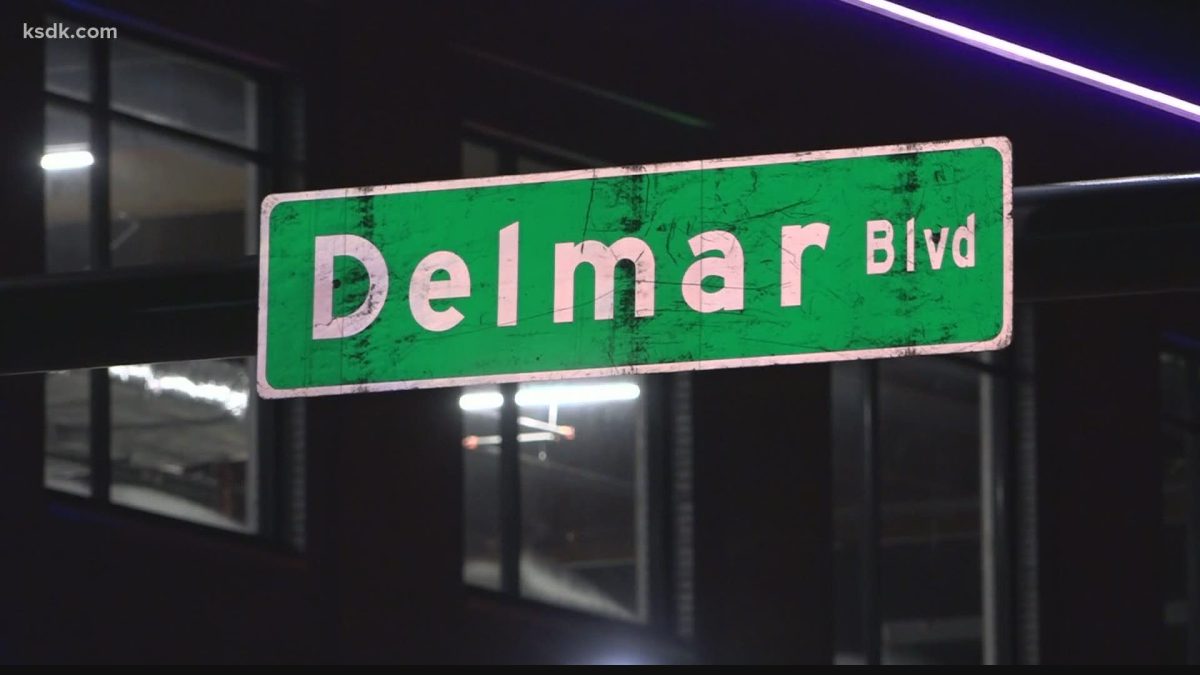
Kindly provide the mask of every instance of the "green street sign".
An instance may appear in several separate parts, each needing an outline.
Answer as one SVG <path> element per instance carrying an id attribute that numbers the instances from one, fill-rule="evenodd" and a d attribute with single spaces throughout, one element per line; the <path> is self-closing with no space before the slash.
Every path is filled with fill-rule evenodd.
<path id="1" fill-rule="evenodd" d="M 958 141 L 271 195 L 262 204 L 257 389 L 263 397 L 288 397 L 504 382 L 890 357 L 999 349 L 1010 343 L 1012 293 L 1011 145 L 1004 137 Z"/>

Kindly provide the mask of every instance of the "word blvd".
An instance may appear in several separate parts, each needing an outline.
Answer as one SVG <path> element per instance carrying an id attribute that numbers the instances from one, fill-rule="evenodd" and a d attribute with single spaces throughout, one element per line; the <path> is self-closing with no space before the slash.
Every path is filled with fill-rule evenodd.
<path id="1" fill-rule="evenodd" d="M 972 268 L 975 264 L 975 213 L 967 215 L 966 225 L 956 227 L 952 237 L 948 236 L 949 228 L 944 227 L 937 230 L 928 227 L 922 231 L 929 267 L 933 270 L 941 269 L 949 246 L 955 266 L 959 268 Z M 894 228 L 891 222 L 885 219 L 867 221 L 866 266 L 868 276 L 890 272 L 895 262 Z M 905 225 L 905 270 L 912 273 L 916 268 L 916 218 L 909 218 Z"/>

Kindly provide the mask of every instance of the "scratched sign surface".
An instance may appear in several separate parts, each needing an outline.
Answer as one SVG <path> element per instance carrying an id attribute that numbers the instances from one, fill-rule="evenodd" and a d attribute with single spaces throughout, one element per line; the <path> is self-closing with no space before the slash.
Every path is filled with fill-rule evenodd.
<path id="1" fill-rule="evenodd" d="M 1011 150 L 1006 138 L 986 139 L 276 195 L 263 200 L 259 307 L 258 388 L 263 397 L 287 397 L 479 383 L 779 364 L 997 349 L 1008 345 L 1011 333 Z"/>

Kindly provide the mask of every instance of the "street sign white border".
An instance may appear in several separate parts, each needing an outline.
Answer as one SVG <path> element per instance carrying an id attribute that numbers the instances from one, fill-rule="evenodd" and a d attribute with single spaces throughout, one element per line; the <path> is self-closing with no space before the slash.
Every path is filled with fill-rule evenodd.
<path id="1" fill-rule="evenodd" d="M 257 391 L 262 398 L 285 398 L 547 380 L 792 364 L 814 363 L 984 351 L 1008 347 L 1012 336 L 1012 266 L 1013 262 L 1012 201 L 1012 144 L 1007 137 L 987 137 L 983 138 L 729 158 L 544 173 L 286 193 L 268 195 L 262 202 L 260 228 L 257 358 Z M 711 360 L 445 378 L 278 389 L 266 382 L 267 314 L 270 214 L 277 205 L 288 202 L 551 182 L 711 169 L 965 149 L 989 146 L 1001 155 L 1003 178 L 1003 316 L 1000 332 L 989 340 L 959 343 Z"/>

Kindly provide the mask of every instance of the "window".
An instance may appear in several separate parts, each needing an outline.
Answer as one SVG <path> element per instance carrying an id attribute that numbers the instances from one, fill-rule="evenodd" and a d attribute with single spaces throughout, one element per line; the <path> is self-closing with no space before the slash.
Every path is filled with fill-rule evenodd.
<path id="1" fill-rule="evenodd" d="M 108 369 L 112 406 L 110 499 L 115 503 L 234 530 L 252 530 L 257 503 L 253 490 L 255 432 L 251 361 L 247 360 L 216 360 L 112 367 Z"/>
<path id="2" fill-rule="evenodd" d="M 42 166 L 46 169 L 47 223 L 46 267 L 53 272 L 143 265 L 234 260 L 254 252 L 260 175 L 269 165 L 259 131 L 260 87 L 255 78 L 123 37 L 114 41 L 47 40 L 47 146 Z M 107 203 L 107 213 L 94 212 Z"/>
<path id="3" fill-rule="evenodd" d="M 520 545 L 518 590 L 522 597 L 620 619 L 646 621 L 646 547 L 644 526 L 646 501 L 646 415 L 640 379 L 622 378 L 549 383 L 527 383 L 516 387 L 518 471 L 518 485 L 505 484 L 501 467 L 502 436 L 500 418 L 504 395 L 497 389 L 468 389 L 462 395 L 466 517 L 464 578 L 468 583 L 496 590 L 505 590 L 503 582 L 503 527 L 500 504 L 505 490 L 518 492 Z"/>
<path id="4" fill-rule="evenodd" d="M 293 174 L 300 158 L 283 156 L 290 120 L 262 113 L 284 90 L 268 73 L 245 70 L 158 44 L 151 35 L 133 37 L 123 29 L 118 40 L 45 40 L 46 147 L 42 162 L 45 178 L 46 272 L 85 273 L 81 285 L 112 277 L 119 268 L 135 267 L 149 285 L 197 265 L 234 269 L 256 251 L 258 204 L 272 176 L 281 189 L 280 176 Z M 267 528 L 264 486 L 272 483 L 263 439 L 274 439 L 275 409 L 254 397 L 252 357 L 121 364 L 116 366 L 46 373 L 45 485 L 50 489 L 231 531 L 262 534 Z M 300 533 L 292 531 L 292 544 L 300 545 Z M 289 489 L 303 489 L 294 475 Z"/>
<path id="5" fill-rule="evenodd" d="M 1167 658 L 1169 663 L 1190 663 L 1200 649 L 1194 624 L 1198 597 L 1197 580 L 1193 572 L 1198 563 L 1197 530 L 1200 525 L 1200 511 L 1197 507 L 1197 488 L 1200 483 L 1197 449 L 1200 445 L 1200 370 L 1194 342 L 1187 340 L 1184 346 L 1173 346 L 1159 356 L 1164 470 L 1163 495 L 1163 535 L 1166 566 L 1162 580 L 1164 595 L 1163 616 L 1167 638 Z"/>
<path id="6" fill-rule="evenodd" d="M 90 396 L 91 377 L 89 371 L 79 370 L 47 373 L 45 382 L 46 394 L 46 421 L 44 482 L 47 487 L 66 492 L 87 496 L 91 493 L 90 435 L 91 431 Z"/>
<path id="7" fill-rule="evenodd" d="M 956 357 L 917 357 L 833 366 L 835 509 L 836 648 L 840 662 L 859 662 L 875 649 L 883 663 L 980 663 L 985 659 L 986 567 L 982 559 L 990 543 L 982 540 L 985 519 L 991 516 L 980 508 L 989 492 L 982 467 L 988 460 L 986 435 L 992 430 L 989 388 L 995 385 L 988 354 Z M 872 508 L 877 512 L 872 542 L 867 541 Z M 864 550 L 868 545 L 873 563 L 873 571 L 864 567 Z M 863 634 L 873 621 L 879 635 Z M 874 473 L 874 487 L 868 483 L 867 473 Z"/>
<path id="8" fill-rule="evenodd" d="M 507 395 L 514 396 L 517 458 L 514 475 L 504 472 L 502 414 L 506 393 L 498 387 L 464 388 L 461 398 L 464 463 L 464 581 L 470 585 L 619 620 L 646 623 L 650 621 L 650 556 L 654 545 L 648 540 L 652 491 L 665 492 L 665 485 L 651 485 L 648 477 L 652 439 L 649 431 L 647 393 L 652 378 L 622 377 L 513 385 Z M 580 164 L 580 158 L 566 151 L 468 123 L 468 138 L 461 143 L 463 174 L 469 177 L 562 170 Z M 515 536 L 520 542 L 506 557 L 506 536 Z M 508 503 L 519 504 L 516 514 L 505 512 Z"/>
<path id="9" fill-rule="evenodd" d="M 980 372 L 953 360 L 903 359 L 879 363 L 880 449 L 880 597 L 883 649 L 887 661 L 976 663 L 982 660 L 980 505 Z"/>
<path id="10" fill-rule="evenodd" d="M 45 175 L 46 270 L 52 272 L 84 270 L 93 268 L 90 244 L 90 230 L 92 199 L 89 164 L 94 160 L 90 154 L 91 120 L 84 112 L 54 104 L 47 104 L 45 116 L 45 135 L 46 149 L 44 163 L 55 158 L 68 159 L 75 156 L 83 166 L 45 170 Z"/>

